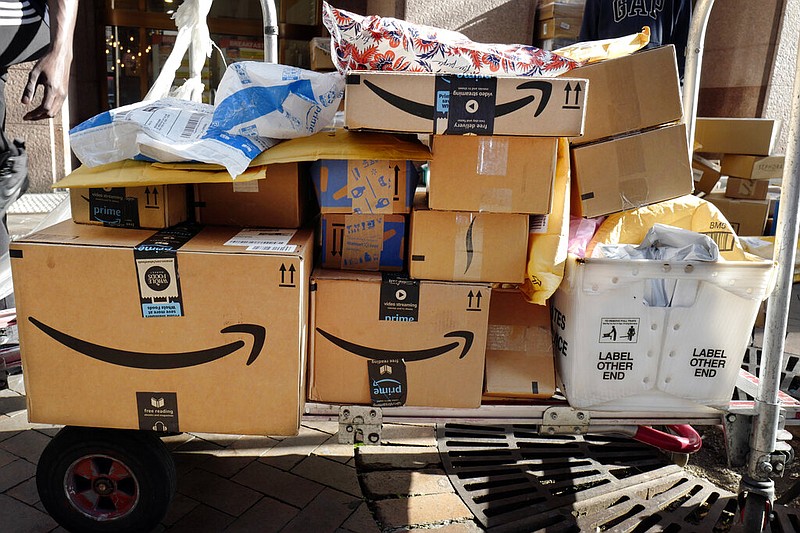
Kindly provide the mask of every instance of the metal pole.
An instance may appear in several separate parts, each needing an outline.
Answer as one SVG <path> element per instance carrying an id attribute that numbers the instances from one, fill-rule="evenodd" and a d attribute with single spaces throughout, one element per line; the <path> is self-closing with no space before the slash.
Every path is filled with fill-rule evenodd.
<path id="1" fill-rule="evenodd" d="M 277 24 L 277 13 L 274 0 L 261 0 L 264 30 L 264 61 L 268 63 L 278 63 L 278 34 L 279 30 Z"/>
<path id="2" fill-rule="evenodd" d="M 777 227 L 774 259 L 776 263 L 776 286 L 768 301 L 765 327 L 762 366 L 763 370 L 756 399 L 756 414 L 750 440 L 751 455 L 748 464 L 748 476 L 756 481 L 767 481 L 773 469 L 770 459 L 775 450 L 780 412 L 778 396 L 784 352 L 785 341 L 798 237 L 798 205 L 800 201 L 800 181 L 797 157 L 800 150 L 800 133 L 797 126 L 800 121 L 800 52 L 797 59 L 792 101 L 790 127 L 787 146 Z"/>
<path id="3" fill-rule="evenodd" d="M 692 16 L 687 42 L 684 75 L 683 98 L 683 109 L 686 128 L 689 154 L 691 159 L 694 148 L 695 129 L 698 97 L 700 85 L 700 76 L 705 36 L 710 13 L 715 0 L 697 0 Z"/>

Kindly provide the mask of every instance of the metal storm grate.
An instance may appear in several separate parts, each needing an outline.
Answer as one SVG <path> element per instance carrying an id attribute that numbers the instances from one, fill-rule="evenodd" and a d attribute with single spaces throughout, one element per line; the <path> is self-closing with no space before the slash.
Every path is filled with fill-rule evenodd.
<path id="1" fill-rule="evenodd" d="M 445 470 L 458 493 L 487 531 L 494 532 L 633 532 L 657 531 L 706 533 L 731 531 L 735 523 L 736 495 L 694 476 L 671 462 L 657 450 L 629 439 L 606 436 L 539 436 L 534 425 L 481 426 L 445 424 L 437 427 L 437 439 Z M 791 524 L 799 524 L 797 515 L 780 508 L 776 516 L 788 526 L 775 531 L 797 531 Z"/>

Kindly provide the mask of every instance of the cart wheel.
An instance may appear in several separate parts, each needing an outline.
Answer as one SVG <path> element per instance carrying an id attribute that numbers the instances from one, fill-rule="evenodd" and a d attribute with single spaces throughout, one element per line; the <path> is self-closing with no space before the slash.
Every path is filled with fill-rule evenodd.
<path id="1" fill-rule="evenodd" d="M 690 454 L 686 453 L 673 452 L 669 452 L 669 456 L 672 462 L 678 466 L 684 468 L 689 464 Z"/>
<path id="2" fill-rule="evenodd" d="M 60 525 L 69 530 L 91 533 L 98 532 L 146 532 L 157 526 L 167 511 L 176 489 L 177 476 L 173 460 L 167 448 L 155 434 L 138 431 L 72 427 L 64 427 L 53 439 L 44 450 L 39 460 L 36 475 L 38 493 L 46 510 Z"/>
<path id="3" fill-rule="evenodd" d="M 771 514 L 771 504 L 765 496 L 753 493 L 748 493 L 742 502 L 741 517 L 744 531 L 748 532 L 759 533 L 766 530 Z"/>

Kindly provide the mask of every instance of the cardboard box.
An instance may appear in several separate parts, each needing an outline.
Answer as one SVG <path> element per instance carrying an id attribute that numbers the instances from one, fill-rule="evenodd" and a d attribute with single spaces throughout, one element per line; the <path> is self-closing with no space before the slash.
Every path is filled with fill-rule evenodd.
<path id="1" fill-rule="evenodd" d="M 578 24 L 580 27 L 580 22 L 583 16 L 585 6 L 583 2 L 570 3 L 560 2 L 549 2 L 538 6 L 538 17 L 540 20 L 556 18 L 565 18 L 578 19 Z"/>
<path id="2" fill-rule="evenodd" d="M 311 176 L 320 208 L 321 213 L 372 213 L 377 214 L 410 213 L 416 188 L 420 179 L 413 161 L 361 160 L 322 160 L 311 163 Z"/>
<path id="3" fill-rule="evenodd" d="M 726 183 L 725 196 L 731 198 L 758 200 L 765 199 L 767 195 L 769 184 L 769 180 L 755 180 L 732 177 L 728 177 Z"/>
<path id="4" fill-rule="evenodd" d="M 769 200 L 744 200 L 729 198 L 721 193 L 713 193 L 704 197 L 704 199 L 712 203 L 720 210 L 727 220 L 736 234 L 742 236 L 762 236 L 769 211 Z"/>
<path id="5" fill-rule="evenodd" d="M 515 290 L 500 290 L 494 289 L 492 293 L 489 315 L 486 355 L 486 373 L 484 394 L 488 396 L 534 398 L 550 398 L 555 392 L 554 362 L 550 326 L 550 314 L 548 306 L 535 305 L 527 302 L 520 292 Z"/>
<path id="6" fill-rule="evenodd" d="M 70 188 L 70 202 L 72 218 L 76 223 L 101 225 L 110 227 L 162 229 L 188 220 L 186 185 L 149 185 L 134 187 L 79 188 Z"/>
<path id="7" fill-rule="evenodd" d="M 410 274 L 412 278 L 419 279 L 462 281 L 476 281 L 520 284 L 525 276 L 529 222 L 528 214 L 475 213 L 429 210 L 422 199 L 416 206 L 411 216 L 410 253 Z"/>
<path id="8" fill-rule="evenodd" d="M 559 17 L 555 18 L 540 19 L 537 24 L 536 37 L 539 39 L 572 38 L 576 40 L 579 35 L 582 21 L 582 17 Z"/>
<path id="9" fill-rule="evenodd" d="M 722 157 L 721 164 L 721 172 L 726 175 L 755 180 L 782 179 L 784 167 L 784 156 L 780 155 L 775 156 L 761 157 L 744 155 L 726 154 Z"/>
<path id="10" fill-rule="evenodd" d="M 695 142 L 701 146 L 695 151 L 705 153 L 740 154 L 767 156 L 771 154 L 774 143 L 780 128 L 780 122 L 773 119 L 759 118 L 708 118 L 698 117 L 696 121 Z"/>
<path id="11" fill-rule="evenodd" d="M 545 136 L 581 136 L 588 83 L 583 79 L 560 78 L 486 77 L 446 74 L 406 74 L 371 71 L 359 71 L 347 75 L 345 97 L 345 126 L 350 129 L 365 129 L 416 133 Z"/>
<path id="12" fill-rule="evenodd" d="M 685 125 L 678 124 L 594 144 L 578 146 L 572 149 L 573 214 L 585 217 L 594 217 L 640 207 L 692 193 L 694 183 L 688 153 Z"/>
<path id="13" fill-rule="evenodd" d="M 684 269 L 685 263 L 656 260 L 578 259 L 572 254 L 566 260 L 564 279 L 550 301 L 559 388 L 572 407 L 609 411 L 692 412 L 709 410 L 705 406 L 724 409 L 729 405 L 760 303 L 769 293 L 773 270 L 771 261 L 723 261 L 708 263 L 694 262 L 690 273 Z M 670 304 L 659 306 L 649 297 L 654 281 L 666 289 Z"/>
<path id="14" fill-rule="evenodd" d="M 699 193 L 710 194 L 720 179 L 721 175 L 719 164 L 701 157 L 695 153 L 692 160 L 692 170 L 694 182 L 694 190 L 695 194 Z"/>
<path id="15" fill-rule="evenodd" d="M 310 65 L 311 70 L 318 71 L 328 71 L 335 70 L 335 67 L 332 61 L 330 47 L 331 39 L 323 37 L 314 37 L 309 41 Z"/>
<path id="16" fill-rule="evenodd" d="M 588 79 L 591 89 L 587 96 L 587 112 L 583 135 L 570 141 L 575 144 L 581 144 L 600 139 L 680 121 L 683 113 L 674 45 L 670 45 L 636 53 L 631 55 L 584 66 L 570 71 L 569 76 Z"/>
<path id="17" fill-rule="evenodd" d="M 553 181 L 556 167 L 557 138 L 498 136 L 470 136 L 434 136 L 432 144 L 432 158 L 429 164 L 431 178 L 428 187 L 430 208 L 435 210 L 476 211 L 484 212 L 545 214 L 550 212 Z"/>
<path id="18" fill-rule="evenodd" d="M 296 163 L 285 163 L 266 166 L 266 178 L 249 181 L 228 183 L 205 183 L 195 185 L 195 200 L 194 205 L 196 220 L 201 223 L 216 225 L 268 227 L 283 228 L 299 228 L 305 223 L 309 200 L 307 177 L 301 174 L 300 165 Z"/>
<path id="19" fill-rule="evenodd" d="M 401 271 L 405 265 L 405 239 L 408 216 L 400 214 L 374 215 L 364 214 L 355 214 L 347 215 L 334 213 L 321 215 L 321 265 L 325 268 L 376 271 Z"/>
<path id="20" fill-rule="evenodd" d="M 283 245 L 271 245 L 283 252 L 247 251 L 247 246 L 259 247 L 262 236 L 233 228 L 180 225 L 157 232 L 78 225 L 68 221 L 12 244 L 11 256 L 30 421 L 40 423 L 166 431 L 272 435 L 295 435 L 303 412 L 306 351 L 308 283 L 312 261 L 313 235 L 309 230 L 283 231 Z M 268 240 L 281 240 L 275 233 Z"/>
<path id="21" fill-rule="evenodd" d="M 372 404 L 378 406 L 479 407 L 482 392 L 490 290 L 487 285 L 417 281 L 374 273 L 361 273 L 316 269 L 312 277 L 312 332 L 308 400 L 333 403 Z"/>

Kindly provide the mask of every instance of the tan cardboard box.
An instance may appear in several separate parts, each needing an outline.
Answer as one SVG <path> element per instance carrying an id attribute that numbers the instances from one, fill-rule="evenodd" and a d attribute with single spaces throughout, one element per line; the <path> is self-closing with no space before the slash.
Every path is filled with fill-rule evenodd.
<path id="1" fill-rule="evenodd" d="M 407 215 L 397 214 L 347 214 L 324 214 L 320 217 L 321 259 L 320 264 L 325 268 L 376 271 L 401 271 L 405 266 Z"/>
<path id="2" fill-rule="evenodd" d="M 590 218 L 648 205 L 692 193 L 694 183 L 688 152 L 685 125 L 678 124 L 594 144 L 578 146 L 571 149 L 573 166 L 572 211 L 576 215 Z"/>
<path id="3" fill-rule="evenodd" d="M 585 6 L 583 2 L 577 3 L 553 2 L 549 2 L 540 5 L 538 8 L 538 18 L 542 20 L 556 18 L 567 18 L 578 19 L 578 25 L 580 25 L 580 20 L 582 19 Z"/>
<path id="4" fill-rule="evenodd" d="M 709 194 L 714 188 L 721 176 L 719 164 L 701 157 L 695 153 L 692 160 L 692 169 L 694 181 L 694 189 L 695 193 L 702 193 Z"/>
<path id="5" fill-rule="evenodd" d="M 492 293 L 489 315 L 486 356 L 486 373 L 484 394 L 488 396 L 534 398 L 550 398 L 555 392 L 555 376 L 549 307 L 528 303 L 519 291 L 494 289 Z"/>
<path id="6" fill-rule="evenodd" d="M 311 70 L 318 71 L 328 71 L 335 70 L 335 67 L 332 61 L 330 47 L 331 39 L 323 37 L 314 37 L 309 42 L 310 66 Z"/>
<path id="7" fill-rule="evenodd" d="M 769 180 L 755 180 L 733 177 L 728 177 L 725 192 L 725 196 L 731 198 L 761 200 L 766 198 L 769 186 Z"/>
<path id="8" fill-rule="evenodd" d="M 482 392 L 490 290 L 488 285 L 417 281 L 373 273 L 324 270 L 316 269 L 312 276 L 312 333 L 308 392 L 309 400 L 333 403 L 371 404 L 379 406 L 479 407 Z"/>
<path id="9" fill-rule="evenodd" d="M 582 137 L 571 139 L 572 144 L 582 144 L 599 139 L 650 128 L 660 125 L 680 121 L 683 113 L 674 45 L 669 45 L 619 58 L 600 62 L 575 69 L 569 72 L 569 76 L 589 79 L 591 89 L 587 96 L 587 113 Z"/>
<path id="10" fill-rule="evenodd" d="M 730 154 L 726 154 L 722 157 L 721 164 L 721 172 L 726 175 L 755 180 L 781 179 L 783 177 L 784 161 L 784 156 L 780 155 L 764 157 Z"/>
<path id="11" fill-rule="evenodd" d="M 365 129 L 416 133 L 544 136 L 569 137 L 582 135 L 587 83 L 584 79 L 560 78 L 483 77 L 447 74 L 406 74 L 372 71 L 359 71 L 347 75 L 345 97 L 345 126 L 350 129 Z"/>
<path id="12" fill-rule="evenodd" d="M 195 215 L 198 222 L 214 225 L 247 226 L 285 228 L 297 228 L 304 225 L 309 203 L 309 189 L 307 177 L 301 173 L 301 166 L 297 163 L 270 164 L 266 168 L 266 178 L 244 182 L 222 183 L 205 183 L 195 185 Z"/>
<path id="13" fill-rule="evenodd" d="M 525 276 L 529 222 L 529 216 L 524 214 L 478 213 L 429 210 L 421 201 L 412 212 L 410 242 L 410 274 L 412 278 L 419 279 L 508 283 L 521 284 Z"/>
<path id="14" fill-rule="evenodd" d="M 232 228 L 179 225 L 159 232 L 78 225 L 68 221 L 14 243 L 11 254 L 29 417 L 32 422 L 145 430 L 272 435 L 292 435 L 298 431 L 304 400 L 308 287 L 314 239 L 310 230 L 284 231 L 285 253 L 247 251 L 247 243 L 256 246 L 260 237 Z"/>
<path id="15" fill-rule="evenodd" d="M 767 156 L 771 154 L 774 143 L 780 129 L 780 122 L 773 119 L 759 118 L 708 118 L 698 117 L 696 121 L 695 142 L 700 145 L 696 152 L 707 153 L 739 154 Z"/>
<path id="16" fill-rule="evenodd" d="M 538 39 L 547 39 L 566 38 L 577 39 L 580 32 L 582 17 L 555 17 L 557 18 L 540 19 L 537 24 L 536 35 Z"/>
<path id="17" fill-rule="evenodd" d="M 430 208 L 436 210 L 469 211 L 483 212 L 545 214 L 550 212 L 553 181 L 555 173 L 557 145 L 557 138 L 498 136 L 445 136 L 433 136 L 428 189 Z"/>
<path id="18" fill-rule="evenodd" d="M 713 193 L 704 197 L 704 199 L 714 204 L 722 213 L 728 221 L 736 234 L 742 236 L 759 236 L 763 235 L 764 229 L 768 214 L 769 208 L 769 200 L 744 200 L 729 198 L 721 193 Z"/>
<path id="19" fill-rule="evenodd" d="M 150 185 L 134 187 L 79 188 L 70 188 L 70 204 L 73 219 L 76 223 L 102 225 L 112 227 L 162 229 L 187 220 L 187 191 L 185 185 Z"/>

